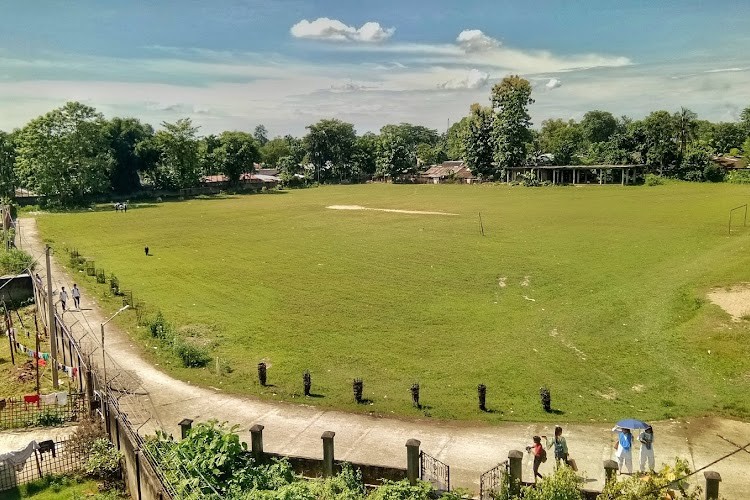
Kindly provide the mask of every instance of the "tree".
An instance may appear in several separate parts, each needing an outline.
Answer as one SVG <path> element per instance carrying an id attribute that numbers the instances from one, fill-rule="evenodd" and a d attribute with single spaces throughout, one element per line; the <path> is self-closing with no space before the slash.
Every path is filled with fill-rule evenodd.
<path id="1" fill-rule="evenodd" d="M 12 198 L 15 193 L 16 184 L 15 171 L 15 145 L 12 135 L 0 130 L 0 197 L 7 197 Z"/>
<path id="2" fill-rule="evenodd" d="M 198 184 L 200 179 L 200 165 L 198 151 L 197 127 L 193 126 L 191 119 L 180 119 L 173 123 L 162 122 L 162 128 L 154 135 L 152 146 L 158 154 L 158 159 L 154 168 L 146 173 L 155 188 L 168 190 L 192 187 Z"/>
<path id="3" fill-rule="evenodd" d="M 432 145 L 427 143 L 419 143 L 415 150 L 415 154 L 421 165 L 432 165 L 440 163 L 447 160 L 447 156 L 440 144 L 436 145 Z"/>
<path id="4" fill-rule="evenodd" d="M 410 150 L 412 154 L 416 154 L 416 149 L 419 144 L 426 144 L 432 146 L 437 146 L 440 140 L 440 136 L 437 131 L 423 126 L 406 123 L 390 124 L 381 127 L 380 134 L 389 134 L 395 136 L 400 137 L 406 147 Z"/>
<path id="5" fill-rule="evenodd" d="M 16 163 L 16 172 L 23 185 L 64 205 L 81 203 L 86 195 L 107 192 L 110 188 L 110 173 L 114 163 L 110 148 L 110 143 L 102 115 L 93 108 L 77 102 L 68 102 L 63 106 L 30 121 L 19 133 Z"/>
<path id="6" fill-rule="evenodd" d="M 738 123 L 728 122 L 713 123 L 708 136 L 708 145 L 717 153 L 727 153 L 733 148 L 740 148 L 747 136 L 742 125 Z"/>
<path id="7" fill-rule="evenodd" d="M 295 148 L 304 154 L 300 140 L 290 135 L 282 137 L 276 137 L 268 141 L 262 146 L 260 150 L 262 158 L 262 162 L 269 167 L 277 167 L 281 157 L 288 156 L 295 156 Z M 300 162 L 303 157 L 300 157 Z"/>
<path id="8" fill-rule="evenodd" d="M 416 173 L 416 156 L 406 144 L 403 138 L 392 131 L 384 133 L 381 133 L 378 141 L 376 162 L 377 168 L 376 172 L 378 176 L 396 178 Z"/>
<path id="9" fill-rule="evenodd" d="M 495 150 L 493 134 L 493 114 L 492 109 L 475 103 L 470 107 L 471 111 L 466 124 L 466 128 L 463 138 L 463 158 L 470 171 L 476 176 L 483 179 L 493 179 L 498 173 L 493 163 Z"/>
<path id="10" fill-rule="evenodd" d="M 306 127 L 309 131 L 303 140 L 309 161 L 315 166 L 317 182 L 325 182 L 336 178 L 340 180 L 351 176 L 351 159 L 356 143 L 356 134 L 353 125 L 336 119 L 324 119 L 315 124 Z"/>
<path id="11" fill-rule="evenodd" d="M 703 147 L 691 147 L 687 149 L 686 153 L 682 159 L 676 174 L 677 177 L 684 180 L 700 182 L 703 181 L 718 182 L 723 180 L 724 174 L 723 170 L 714 164 L 711 160 L 711 153 Z"/>
<path id="12" fill-rule="evenodd" d="M 260 124 L 255 127 L 253 134 L 253 136 L 259 145 L 261 147 L 265 146 L 268 141 L 268 131 L 264 125 Z"/>
<path id="13" fill-rule="evenodd" d="M 585 113 L 580 123 L 581 131 L 584 139 L 591 143 L 604 142 L 609 140 L 614 133 L 618 131 L 618 124 L 617 120 L 610 112 L 598 110 L 594 110 Z"/>
<path id="14" fill-rule="evenodd" d="M 355 178 L 363 179 L 371 177 L 375 174 L 377 167 L 378 136 L 372 132 L 368 132 L 357 138 L 355 149 L 352 159 L 352 171 Z"/>
<path id="15" fill-rule="evenodd" d="M 219 138 L 220 146 L 216 149 L 215 154 L 220 169 L 228 178 L 230 184 L 237 184 L 243 173 L 250 173 L 254 172 L 254 163 L 260 160 L 260 154 L 257 142 L 253 136 L 247 133 L 234 131 L 235 132 L 226 131 L 221 134 Z"/>
<path id="16" fill-rule="evenodd" d="M 452 124 L 445 133 L 443 139 L 443 148 L 447 156 L 447 160 L 458 160 L 464 158 L 464 147 L 465 143 L 464 138 L 468 130 L 470 118 L 467 116 Z"/>
<path id="17" fill-rule="evenodd" d="M 746 135 L 750 138 L 750 105 L 749 107 L 744 108 L 740 115 L 740 123 L 743 128 Z"/>
<path id="18" fill-rule="evenodd" d="M 216 155 L 217 149 L 222 145 L 219 137 L 214 134 L 210 134 L 198 140 L 198 158 L 202 175 L 216 175 L 221 171 L 220 162 Z"/>
<path id="19" fill-rule="evenodd" d="M 127 194 L 137 191 L 141 186 L 139 172 L 148 170 L 153 166 L 148 164 L 149 158 L 139 155 L 137 151 L 138 144 L 151 138 L 154 133 L 153 129 L 150 125 L 141 123 L 138 119 L 116 117 L 104 124 L 114 161 L 114 165 L 110 175 L 110 180 L 113 191 L 118 194 Z"/>
<path id="20" fill-rule="evenodd" d="M 744 142 L 742 146 L 742 150 L 744 155 L 746 159 L 750 157 L 750 137 L 748 137 Z"/>
<path id="21" fill-rule="evenodd" d="M 698 124 L 697 123 L 697 114 L 690 110 L 684 107 L 682 107 L 680 111 L 674 114 L 673 118 L 678 140 L 680 145 L 680 158 L 684 157 L 688 142 L 693 140 L 696 136 Z"/>
<path id="22" fill-rule="evenodd" d="M 491 100 L 494 111 L 493 137 L 495 148 L 495 159 L 500 169 L 524 164 L 527 156 L 528 145 L 532 136 L 530 130 L 531 120 L 527 107 L 535 101 L 531 97 L 531 86 L 528 81 L 516 75 L 506 77 L 492 88 Z"/>
<path id="23" fill-rule="evenodd" d="M 583 148 L 584 138 L 581 128 L 573 119 L 567 122 L 561 119 L 551 119 L 543 121 L 539 136 L 539 144 L 543 152 L 553 154 L 553 165 L 571 165 Z"/>
<path id="24" fill-rule="evenodd" d="M 661 174 L 677 161 L 679 152 L 674 139 L 676 135 L 676 125 L 672 115 L 668 111 L 661 110 L 650 113 L 643 121 L 643 131 L 645 135 L 646 157 L 646 162 L 653 166 L 658 166 Z"/>

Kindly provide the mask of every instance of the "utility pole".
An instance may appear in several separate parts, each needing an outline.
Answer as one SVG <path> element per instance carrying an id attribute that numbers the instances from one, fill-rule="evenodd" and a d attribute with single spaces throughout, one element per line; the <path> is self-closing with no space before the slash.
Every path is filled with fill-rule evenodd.
<path id="1" fill-rule="evenodd" d="M 52 292 L 52 281 L 50 259 L 51 248 L 47 244 L 45 253 L 46 257 L 47 279 L 47 289 L 48 327 L 50 340 L 52 364 L 52 373 L 53 389 L 59 389 L 58 377 L 57 356 L 57 345 L 56 347 L 57 338 L 55 324 L 55 313 Z"/>

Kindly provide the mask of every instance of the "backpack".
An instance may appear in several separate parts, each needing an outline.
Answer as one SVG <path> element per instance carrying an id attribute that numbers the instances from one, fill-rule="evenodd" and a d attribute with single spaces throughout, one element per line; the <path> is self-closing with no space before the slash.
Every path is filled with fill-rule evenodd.
<path id="1" fill-rule="evenodd" d="M 560 440 L 556 438 L 554 442 L 554 448 L 556 457 L 562 457 L 564 453 L 564 450 L 562 440 Z"/>
<path id="2" fill-rule="evenodd" d="M 543 446 L 541 449 L 541 453 L 540 458 L 542 463 L 546 462 L 547 460 L 547 453 Z"/>

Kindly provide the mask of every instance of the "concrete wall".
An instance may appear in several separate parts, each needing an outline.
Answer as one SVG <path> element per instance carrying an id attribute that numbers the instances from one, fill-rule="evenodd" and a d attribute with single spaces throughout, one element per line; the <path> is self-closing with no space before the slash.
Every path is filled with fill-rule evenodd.
<path id="1" fill-rule="evenodd" d="M 0 276 L 0 302 L 4 301 L 9 305 L 18 305 L 23 302 L 30 300 L 34 297 L 32 278 L 27 274 L 22 274 L 15 276 Z"/>
<path id="2" fill-rule="evenodd" d="M 359 469 L 362 473 L 364 483 L 368 485 L 381 485 L 383 479 L 398 481 L 407 477 L 405 468 L 399 468 L 348 462 L 356 469 Z M 323 460 L 313 458 L 283 455 L 265 452 L 265 457 L 269 459 L 276 458 L 276 459 L 287 458 L 295 473 L 308 478 L 322 477 L 324 472 Z M 335 465 L 337 472 L 340 472 L 343 461 L 336 460 Z"/>

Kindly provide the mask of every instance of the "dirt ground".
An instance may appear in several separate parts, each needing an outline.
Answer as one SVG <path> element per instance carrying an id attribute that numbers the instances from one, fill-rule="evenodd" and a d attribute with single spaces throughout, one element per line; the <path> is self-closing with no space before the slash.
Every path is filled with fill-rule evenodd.
<path id="1" fill-rule="evenodd" d="M 710 291 L 707 296 L 710 301 L 720 307 L 732 317 L 734 321 L 740 321 L 743 317 L 750 316 L 750 283 L 743 283 L 730 287 L 729 289 L 723 288 L 717 288 Z"/>

